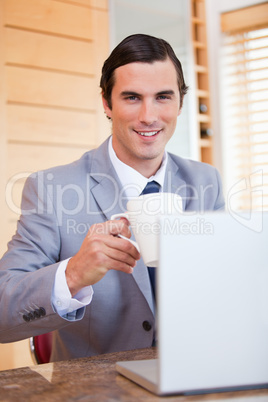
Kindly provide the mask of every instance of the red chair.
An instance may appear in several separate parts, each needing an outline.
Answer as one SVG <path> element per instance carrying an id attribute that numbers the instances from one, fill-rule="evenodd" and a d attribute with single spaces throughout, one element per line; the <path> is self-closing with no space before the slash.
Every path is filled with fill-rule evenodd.
<path id="1" fill-rule="evenodd" d="M 40 335 L 30 338 L 30 349 L 33 360 L 35 364 L 40 364 L 49 363 L 51 354 L 52 346 L 52 332 Z"/>

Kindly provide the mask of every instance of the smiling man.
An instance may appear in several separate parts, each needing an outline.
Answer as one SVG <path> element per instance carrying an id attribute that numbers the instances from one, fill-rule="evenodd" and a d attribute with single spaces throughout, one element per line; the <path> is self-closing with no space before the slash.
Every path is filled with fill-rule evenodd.
<path id="1" fill-rule="evenodd" d="M 165 146 L 168 141 L 172 136 L 175 130 L 177 122 L 177 118 L 180 113 L 180 96 L 175 67 L 169 58 L 164 61 L 155 61 L 151 64 L 137 62 L 128 64 L 117 68 L 114 74 L 115 83 L 112 91 L 111 102 L 111 109 L 104 98 L 103 104 L 107 115 L 112 119 L 113 125 L 113 135 L 112 144 L 116 154 L 119 159 L 133 168 L 146 177 L 149 177 L 156 173 L 162 162 Z"/>
<path id="2" fill-rule="evenodd" d="M 125 210 L 127 200 L 140 194 L 148 182 L 156 181 L 161 191 L 180 193 L 185 211 L 217 210 L 224 208 L 224 203 L 219 175 L 214 167 L 198 162 L 184 159 L 166 152 L 165 147 L 174 132 L 187 90 L 180 63 L 171 47 L 166 41 L 147 35 L 138 34 L 129 36 L 118 45 L 105 62 L 102 70 L 101 85 L 104 110 L 112 125 L 112 134 L 100 147 L 85 154 L 77 162 L 33 174 L 27 181 L 22 196 L 22 214 L 18 223 L 17 231 L 0 263 L 0 342 L 9 342 L 52 331 L 54 336 L 51 361 L 151 346 L 155 335 L 154 301 L 148 271 L 135 247 L 126 240 L 119 238 L 118 234 L 128 237 L 132 235 L 126 220 L 112 221 L 110 216 Z"/>

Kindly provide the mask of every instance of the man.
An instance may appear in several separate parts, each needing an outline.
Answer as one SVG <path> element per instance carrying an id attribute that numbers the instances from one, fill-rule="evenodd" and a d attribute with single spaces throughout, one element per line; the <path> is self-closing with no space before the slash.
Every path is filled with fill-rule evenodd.
<path id="1" fill-rule="evenodd" d="M 162 40 L 146 35 L 137 34 L 126 38 L 113 51 L 103 66 L 101 82 L 104 109 L 108 118 L 112 120 L 112 136 L 98 148 L 85 154 L 77 162 L 34 174 L 27 181 L 22 196 L 22 214 L 18 223 L 17 231 L 0 263 L 0 342 L 9 342 L 44 333 L 54 331 L 51 361 L 151 346 L 155 335 L 154 305 L 148 272 L 134 246 L 116 235 L 131 236 L 127 220 L 111 221 L 110 216 L 125 210 L 127 199 L 140 194 L 148 182 L 154 180 L 159 183 L 162 191 L 176 192 L 182 196 L 184 209 L 194 211 L 223 209 L 224 205 L 219 175 L 213 167 L 198 162 L 187 160 L 165 152 L 165 145 L 173 135 L 187 89 L 180 64 L 169 44 Z"/>

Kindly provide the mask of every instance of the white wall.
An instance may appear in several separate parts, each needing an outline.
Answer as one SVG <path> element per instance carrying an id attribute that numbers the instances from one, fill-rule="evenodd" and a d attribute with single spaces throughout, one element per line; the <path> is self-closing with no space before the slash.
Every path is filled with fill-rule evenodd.
<path id="1" fill-rule="evenodd" d="M 220 87 L 219 83 L 220 77 L 219 73 L 220 71 L 220 53 L 221 31 L 220 17 L 222 13 L 262 3 L 264 1 L 256 0 L 206 0 L 207 16 L 207 29 L 209 53 L 210 83 L 211 101 L 212 117 L 213 115 L 215 138 L 215 158 L 216 166 L 220 171 L 224 182 L 224 169 L 223 164 L 221 128 L 220 111 Z"/>

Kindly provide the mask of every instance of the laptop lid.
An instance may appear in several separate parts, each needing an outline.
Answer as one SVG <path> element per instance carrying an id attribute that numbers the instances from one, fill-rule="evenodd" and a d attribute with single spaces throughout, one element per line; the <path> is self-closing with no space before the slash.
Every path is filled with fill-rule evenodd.
<path id="1" fill-rule="evenodd" d="M 158 348 L 158 361 L 147 363 L 140 362 L 141 366 L 147 365 L 149 376 L 139 368 L 137 362 L 133 362 L 135 367 L 131 368 L 131 362 L 117 364 L 117 370 L 148 389 L 160 395 L 168 394 L 213 392 L 234 389 L 268 387 L 268 213 L 258 213 L 252 214 L 249 221 L 247 216 L 237 219 L 227 213 L 217 212 L 199 215 L 186 214 L 179 217 L 164 217 L 160 218 L 161 230 L 159 241 L 160 264 L 157 273 Z M 252 226 L 252 220 L 260 224 Z"/>

